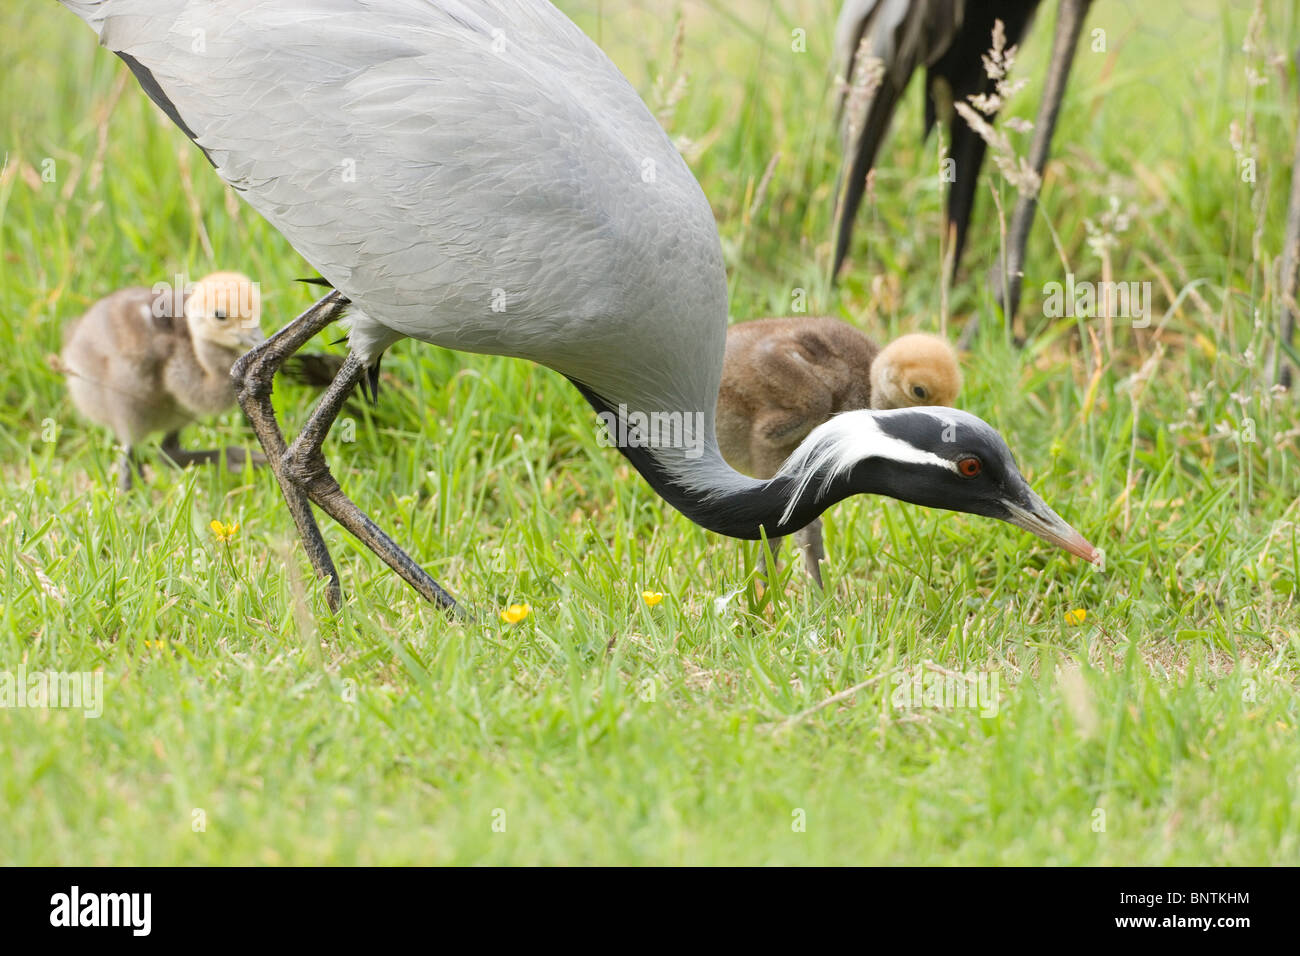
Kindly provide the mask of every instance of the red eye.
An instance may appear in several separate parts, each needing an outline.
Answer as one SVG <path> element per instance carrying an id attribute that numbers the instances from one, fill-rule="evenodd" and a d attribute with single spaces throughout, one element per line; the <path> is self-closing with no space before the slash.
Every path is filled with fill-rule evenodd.
<path id="1" fill-rule="evenodd" d="M 957 469 L 962 476 L 968 478 L 974 478 L 980 474 L 982 467 L 981 459 L 971 456 L 960 459 L 957 463 Z"/>

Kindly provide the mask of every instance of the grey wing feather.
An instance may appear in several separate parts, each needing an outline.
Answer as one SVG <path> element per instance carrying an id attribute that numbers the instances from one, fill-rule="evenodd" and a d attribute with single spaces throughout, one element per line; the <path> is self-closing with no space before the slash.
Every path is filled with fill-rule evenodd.
<path id="1" fill-rule="evenodd" d="M 368 361 L 403 334 L 461 350 L 513 355 L 546 364 L 608 396 L 647 396 L 701 405 L 716 398 L 726 321 L 725 271 L 711 209 L 686 165 L 643 103 L 604 54 L 562 14 L 544 0 L 99 0 L 64 0 L 98 30 L 102 44 L 142 63 L 221 175 L 354 304 L 352 346 Z M 624 357 L 640 360 L 629 372 Z"/>

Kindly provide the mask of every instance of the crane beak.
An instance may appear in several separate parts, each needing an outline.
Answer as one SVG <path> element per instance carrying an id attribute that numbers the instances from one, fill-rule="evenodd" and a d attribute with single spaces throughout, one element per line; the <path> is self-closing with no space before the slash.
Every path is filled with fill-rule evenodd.
<path id="1" fill-rule="evenodd" d="M 1099 563 L 1101 555 L 1084 537 L 1061 518 L 1040 498 L 1026 487 L 1023 501 L 1019 504 L 1008 501 L 1002 501 L 1009 513 L 1009 522 L 1091 563 Z"/>

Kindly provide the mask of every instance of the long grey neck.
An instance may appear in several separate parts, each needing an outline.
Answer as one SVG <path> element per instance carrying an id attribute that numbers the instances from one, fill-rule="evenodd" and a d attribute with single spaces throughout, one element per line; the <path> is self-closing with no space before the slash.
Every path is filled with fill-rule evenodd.
<path id="1" fill-rule="evenodd" d="M 742 539 L 776 538 L 804 528 L 826 508 L 854 492 L 852 471 L 836 477 L 829 484 L 816 475 L 812 481 L 800 482 L 800 475 L 779 475 L 767 480 L 753 478 L 736 471 L 721 457 L 711 427 L 695 458 L 668 454 L 633 443 L 615 442 L 619 450 L 663 499 L 698 525 L 719 534 Z M 604 399 L 576 381 L 575 385 L 601 417 L 619 414 Z M 787 514 L 790 498 L 798 492 L 799 498 Z"/>

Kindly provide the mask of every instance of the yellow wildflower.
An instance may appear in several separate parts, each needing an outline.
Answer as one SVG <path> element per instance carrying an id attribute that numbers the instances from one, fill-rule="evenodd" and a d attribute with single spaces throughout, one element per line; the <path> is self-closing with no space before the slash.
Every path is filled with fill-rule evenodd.
<path id="1" fill-rule="evenodd" d="M 1087 616 L 1087 610 L 1080 608 L 1066 612 L 1065 617 L 1067 624 L 1074 625 L 1078 625 L 1083 623 Z"/>
<path id="2" fill-rule="evenodd" d="M 218 542 L 227 542 L 233 539 L 239 528 L 239 523 L 226 524 L 214 518 L 210 523 L 210 528 L 214 536 Z"/>
<path id="3" fill-rule="evenodd" d="M 505 622 L 511 624 L 516 624 L 531 614 L 531 607 L 526 604 L 512 604 L 500 613 L 501 619 Z"/>
<path id="4" fill-rule="evenodd" d="M 643 591 L 642 596 L 645 603 L 648 607 L 654 607 L 663 601 L 664 594 L 660 592 L 647 591 Z"/>

